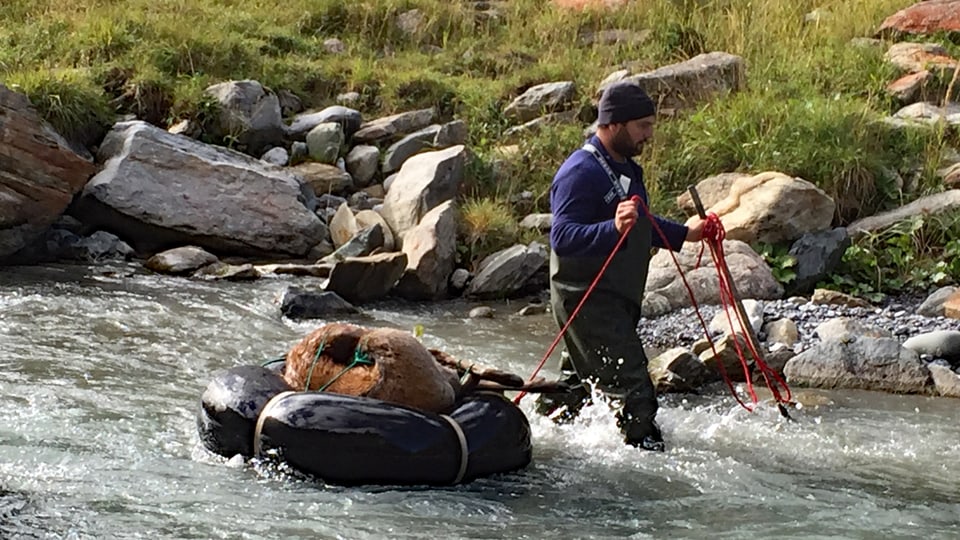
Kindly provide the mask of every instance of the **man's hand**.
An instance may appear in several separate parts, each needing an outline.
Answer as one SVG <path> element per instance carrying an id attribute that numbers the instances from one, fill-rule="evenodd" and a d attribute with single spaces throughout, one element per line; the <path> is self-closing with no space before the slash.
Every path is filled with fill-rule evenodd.
<path id="1" fill-rule="evenodd" d="M 688 242 L 696 242 L 702 240 L 703 236 L 703 231 L 705 220 L 698 218 L 692 219 L 687 223 L 688 231 L 685 240 Z"/>
<path id="2" fill-rule="evenodd" d="M 619 202 L 617 207 L 614 219 L 614 224 L 619 234 L 623 234 L 637 221 L 638 217 L 637 204 L 636 200 L 630 199 Z"/>

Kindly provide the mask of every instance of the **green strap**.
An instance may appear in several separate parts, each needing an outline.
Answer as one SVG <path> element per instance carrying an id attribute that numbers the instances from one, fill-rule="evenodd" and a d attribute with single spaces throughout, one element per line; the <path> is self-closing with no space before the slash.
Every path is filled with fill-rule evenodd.
<path id="1" fill-rule="evenodd" d="M 319 391 L 323 391 L 335 382 L 348 371 L 358 365 L 373 365 L 374 363 L 362 349 L 365 340 L 365 336 L 357 346 L 354 353 L 353 361 L 342 370 L 329 381 L 317 390 Z"/>
<path id="2" fill-rule="evenodd" d="M 309 369 L 305 384 L 304 391 L 309 391 L 309 388 L 312 377 L 313 372 L 320 355 L 325 347 L 326 338 L 327 338 L 326 334 L 325 334 L 319 345 L 316 352 L 313 360 Z"/>
<path id="3" fill-rule="evenodd" d="M 285 355 L 280 357 L 267 360 L 262 363 L 261 362 L 261 367 L 268 367 L 273 364 L 281 362 L 284 362 L 286 359 Z"/>

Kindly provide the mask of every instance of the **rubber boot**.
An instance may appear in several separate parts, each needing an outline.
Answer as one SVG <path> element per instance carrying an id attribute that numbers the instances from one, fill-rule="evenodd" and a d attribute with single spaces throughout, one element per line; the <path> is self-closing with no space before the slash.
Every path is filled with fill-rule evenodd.
<path id="1" fill-rule="evenodd" d="M 571 388 L 568 392 L 562 392 L 542 393 L 537 397 L 535 407 L 537 413 L 549 417 L 555 422 L 559 424 L 569 423 L 576 418 L 583 407 L 590 402 L 590 394 L 575 373 L 565 373 L 565 377 L 561 380 Z"/>
<path id="2" fill-rule="evenodd" d="M 627 396 L 621 409 L 617 415 L 617 424 L 623 434 L 625 443 L 641 449 L 661 452 L 665 451 L 665 446 L 660 428 L 655 419 L 657 408 L 655 396 L 652 402 L 649 396 L 644 396 L 642 392 L 634 392 Z"/>

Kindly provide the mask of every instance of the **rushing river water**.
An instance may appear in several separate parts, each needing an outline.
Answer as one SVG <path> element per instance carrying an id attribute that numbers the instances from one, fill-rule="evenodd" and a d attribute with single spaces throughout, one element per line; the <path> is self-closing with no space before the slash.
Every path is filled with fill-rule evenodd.
<path id="1" fill-rule="evenodd" d="M 292 478 L 212 456 L 200 446 L 194 425 L 199 396 L 216 369 L 275 358 L 320 322 L 294 322 L 280 318 L 277 297 L 289 284 L 308 285 L 304 278 L 264 280 L 251 283 L 212 283 L 149 275 L 131 266 L 0 267 L 0 538 L 730 538 L 957 538 L 960 534 L 960 400 L 869 393 L 805 391 L 809 405 L 793 413 L 797 423 L 783 423 L 772 406 L 748 414 L 726 395 L 665 399 L 660 416 L 669 450 L 660 455 L 625 447 L 605 406 L 592 407 L 575 425 L 559 427 L 533 414 L 529 397 L 523 404 L 533 425 L 534 461 L 526 470 L 449 488 L 340 488 Z M 425 342 L 460 356 L 528 374 L 555 334 L 549 316 L 511 317 L 518 305 L 498 304 L 498 319 L 467 320 L 468 303 L 452 302 L 426 306 L 380 304 L 368 309 L 360 324 L 426 328 Z"/>

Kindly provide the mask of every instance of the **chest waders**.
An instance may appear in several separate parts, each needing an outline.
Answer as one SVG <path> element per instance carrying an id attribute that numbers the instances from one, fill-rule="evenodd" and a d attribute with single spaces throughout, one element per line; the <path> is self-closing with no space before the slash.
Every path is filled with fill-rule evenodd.
<path id="1" fill-rule="evenodd" d="M 605 393 L 622 401 L 623 407 L 618 416 L 618 422 L 627 443 L 642 445 L 645 438 L 662 439 L 654 421 L 657 410 L 655 391 L 647 370 L 647 359 L 637 332 L 652 245 L 652 227 L 648 220 L 638 219 L 622 248 L 613 258 L 597 285 L 564 335 L 564 341 L 574 373 L 567 381 L 573 385 L 589 380 Z M 550 288 L 552 309 L 558 325 L 563 326 L 606 260 L 606 255 L 595 257 L 561 257 L 552 252 L 550 260 Z M 565 418 L 573 418 L 589 397 L 588 391 L 581 385 L 566 395 L 544 395 L 537 408 L 548 415 L 552 409 L 567 406 Z M 603 168 L 621 201 L 627 199 L 627 193 L 609 164 L 596 148 L 587 143 L 583 148 L 592 154 Z"/>

